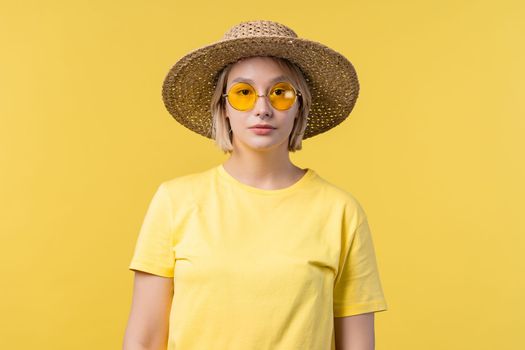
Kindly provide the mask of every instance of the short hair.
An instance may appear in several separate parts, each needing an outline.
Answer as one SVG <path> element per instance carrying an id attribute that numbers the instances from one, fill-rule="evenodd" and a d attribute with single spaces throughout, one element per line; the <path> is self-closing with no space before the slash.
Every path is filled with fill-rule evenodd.
<path id="1" fill-rule="evenodd" d="M 292 152 L 302 149 L 302 143 L 303 137 L 307 124 L 307 119 L 311 105 L 311 93 L 304 74 L 298 66 L 286 59 L 280 57 L 270 56 L 264 56 L 272 59 L 288 74 L 291 81 L 298 89 L 301 93 L 297 100 L 300 104 L 298 111 L 298 117 L 294 119 L 294 125 L 289 137 L 288 146 L 288 150 Z M 226 115 L 226 101 L 222 96 L 225 92 L 226 88 L 228 75 L 236 61 L 223 67 L 216 77 L 215 91 L 212 96 L 210 107 L 212 116 L 212 128 L 211 135 L 214 140 L 216 145 L 225 153 L 232 153 L 233 149 L 231 127 Z"/>

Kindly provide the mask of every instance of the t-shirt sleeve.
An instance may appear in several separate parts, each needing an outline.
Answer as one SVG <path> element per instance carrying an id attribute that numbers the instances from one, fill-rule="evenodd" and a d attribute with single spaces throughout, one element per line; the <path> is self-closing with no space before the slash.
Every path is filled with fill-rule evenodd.
<path id="1" fill-rule="evenodd" d="M 136 243 L 134 253 L 128 268 L 131 270 L 138 270 L 165 277 L 174 277 L 174 269 L 175 257 L 173 249 L 173 239 L 172 208 L 170 196 L 164 183 L 161 183 L 152 198 L 142 223 Z"/>
<path id="2" fill-rule="evenodd" d="M 371 232 L 367 217 L 362 208 L 357 203 L 357 211 L 345 211 L 345 218 L 343 219 L 342 246 L 339 270 L 334 283 L 334 318 L 387 310 L 387 304 L 383 292 L 379 275 Z"/>

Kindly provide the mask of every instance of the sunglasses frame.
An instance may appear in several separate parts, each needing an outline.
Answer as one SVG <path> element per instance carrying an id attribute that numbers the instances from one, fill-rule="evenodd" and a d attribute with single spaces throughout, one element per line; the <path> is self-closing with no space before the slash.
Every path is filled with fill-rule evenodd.
<path id="1" fill-rule="evenodd" d="M 274 108 L 281 111 L 288 110 L 297 102 L 297 98 L 298 96 L 302 96 L 301 92 L 295 88 L 295 86 L 291 83 L 287 81 L 279 81 L 281 82 L 276 82 L 271 88 L 267 94 L 263 95 L 256 95 L 256 97 L 251 107 L 247 109 L 239 109 L 233 106 L 227 97 L 228 97 L 229 93 L 222 94 L 222 97 L 226 99 L 232 108 L 233 108 L 239 111 L 247 111 L 252 110 L 257 102 L 258 97 L 269 97 L 270 92 L 271 92 L 276 85 L 283 83 L 290 85 L 290 86 L 294 92 L 295 96 L 294 101 L 289 108 L 282 110 L 277 108 L 273 105 L 271 100 L 269 98 L 270 105 Z M 256 93 L 257 91 L 252 85 L 246 82 L 239 82 L 234 84 L 230 87 L 229 91 L 231 91 L 233 87 L 239 83 L 246 84 L 250 86 L 255 92 Z"/>

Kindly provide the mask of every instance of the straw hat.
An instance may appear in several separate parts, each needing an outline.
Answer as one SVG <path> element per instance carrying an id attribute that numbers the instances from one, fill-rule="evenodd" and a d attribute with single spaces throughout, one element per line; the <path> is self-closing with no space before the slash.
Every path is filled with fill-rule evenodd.
<path id="1" fill-rule="evenodd" d="M 350 61 L 341 54 L 320 43 L 301 38 L 289 27 L 273 21 L 258 20 L 239 23 L 228 30 L 220 40 L 190 52 L 175 63 L 166 76 L 162 88 L 162 95 L 165 106 L 171 115 L 184 126 L 203 136 L 211 138 L 212 118 L 210 104 L 219 72 L 228 64 L 243 58 L 253 56 L 275 56 L 284 58 L 294 63 L 301 69 L 310 88 L 312 103 L 303 140 L 322 133 L 338 125 L 350 115 L 358 96 L 359 86 L 356 72 Z M 182 94 L 190 90 L 192 94 Z"/>

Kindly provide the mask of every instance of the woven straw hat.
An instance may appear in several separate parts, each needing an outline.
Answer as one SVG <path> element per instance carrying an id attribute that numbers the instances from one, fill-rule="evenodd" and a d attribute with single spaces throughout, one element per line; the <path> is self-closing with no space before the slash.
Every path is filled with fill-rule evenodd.
<path id="1" fill-rule="evenodd" d="M 258 56 L 274 56 L 284 58 L 294 63 L 301 69 L 310 88 L 312 103 L 303 140 L 322 133 L 336 126 L 346 119 L 354 107 L 359 91 L 359 85 L 356 72 L 350 61 L 341 54 L 320 43 L 300 38 L 291 28 L 276 22 L 259 20 L 240 23 L 228 30 L 220 40 L 209 45 L 197 49 L 187 54 L 174 64 L 165 78 L 162 89 L 163 102 L 170 114 L 182 125 L 205 137 L 211 138 L 212 120 L 210 105 L 218 74 L 224 66 L 245 57 Z M 190 91 L 193 93 L 182 96 L 184 91 Z"/>

